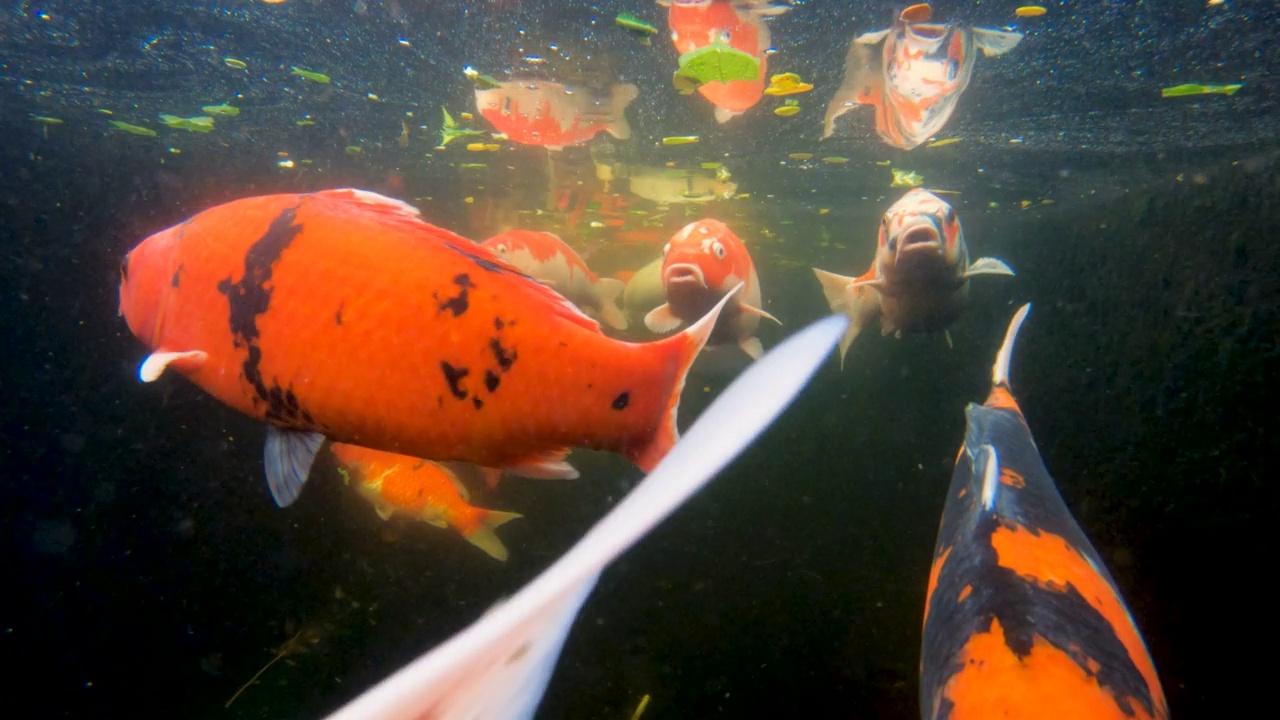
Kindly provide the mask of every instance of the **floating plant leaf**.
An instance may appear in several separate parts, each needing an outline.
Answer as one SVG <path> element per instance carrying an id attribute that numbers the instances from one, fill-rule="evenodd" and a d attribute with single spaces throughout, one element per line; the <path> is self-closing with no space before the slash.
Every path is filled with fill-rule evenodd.
<path id="1" fill-rule="evenodd" d="M 758 59 L 746 53 L 733 48 L 721 40 L 717 40 L 711 44 L 680 56 L 677 77 L 684 76 L 699 84 L 710 82 L 752 81 L 760 77 L 760 64 Z"/>

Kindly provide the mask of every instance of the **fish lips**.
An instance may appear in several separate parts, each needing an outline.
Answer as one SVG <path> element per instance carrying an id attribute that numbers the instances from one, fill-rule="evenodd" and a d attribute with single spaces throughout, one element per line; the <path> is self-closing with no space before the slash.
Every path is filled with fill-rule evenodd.
<path id="1" fill-rule="evenodd" d="M 922 254 L 941 255 L 943 251 L 943 244 L 940 231 L 934 223 L 924 220 L 898 232 L 891 243 L 889 248 L 893 251 L 895 263 L 900 262 L 906 257 L 914 257 Z"/>
<path id="2" fill-rule="evenodd" d="M 667 287 L 676 286 L 687 288 L 697 287 L 706 288 L 707 284 L 704 273 L 698 265 L 691 263 L 674 263 L 667 266 L 664 271 L 663 278 L 664 283 Z"/>

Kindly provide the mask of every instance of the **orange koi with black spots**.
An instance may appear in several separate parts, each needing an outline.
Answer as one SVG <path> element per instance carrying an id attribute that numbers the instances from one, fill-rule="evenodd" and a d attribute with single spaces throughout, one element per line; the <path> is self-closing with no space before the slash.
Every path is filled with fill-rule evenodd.
<path id="1" fill-rule="evenodd" d="M 1168 707 L 1150 655 L 1112 577 L 1064 503 L 1040 457 L 1025 420 L 1009 388 L 1008 367 L 1015 337 L 1030 305 L 1015 314 L 993 369 L 991 391 L 985 405 L 968 405 L 967 427 L 941 520 L 925 606 L 921 670 L 921 716 L 926 719 L 1005 718 L 1168 719 Z"/>
<path id="2" fill-rule="evenodd" d="M 469 240 L 424 222 L 414 207 L 358 189 L 333 191 L 253 197 L 220 205 L 148 238 L 130 252 L 121 268 L 120 309 L 133 333 L 153 351 L 139 371 L 145 382 L 172 368 L 228 406 L 268 423 L 266 470 L 273 496 L 282 507 L 294 501 L 324 439 L 441 461 L 460 460 L 537 477 L 574 477 L 563 456 L 574 446 L 619 452 L 648 472 L 676 441 L 675 415 L 686 372 L 714 326 L 719 309 L 678 337 L 636 345 L 607 338 L 596 324 L 560 296 Z"/>

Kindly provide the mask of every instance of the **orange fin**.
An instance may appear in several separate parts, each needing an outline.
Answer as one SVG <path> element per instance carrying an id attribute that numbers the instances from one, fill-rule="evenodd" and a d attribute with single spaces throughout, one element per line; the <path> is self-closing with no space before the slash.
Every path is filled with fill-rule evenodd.
<path id="1" fill-rule="evenodd" d="M 185 373 L 193 372 L 201 367 L 207 359 L 207 354 L 203 351 L 188 351 L 182 352 L 156 351 L 147 357 L 139 368 L 139 377 L 142 382 L 152 382 L 158 379 L 165 369 L 172 368 L 177 371 Z"/>
<path id="2" fill-rule="evenodd" d="M 646 473 L 650 472 L 667 453 L 679 438 L 679 434 L 676 422 L 679 402 L 689 369 L 707 342 L 724 307 L 746 283 L 740 283 L 732 289 L 704 316 L 676 336 L 653 343 L 664 345 L 663 351 L 673 354 L 676 369 L 674 384 L 663 416 L 652 439 L 643 445 L 628 447 L 623 454 Z"/>

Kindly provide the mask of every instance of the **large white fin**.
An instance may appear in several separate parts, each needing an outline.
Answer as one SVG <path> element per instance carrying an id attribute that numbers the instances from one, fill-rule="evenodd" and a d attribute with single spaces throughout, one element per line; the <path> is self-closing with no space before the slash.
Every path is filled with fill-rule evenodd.
<path id="1" fill-rule="evenodd" d="M 1013 348 L 1017 334 L 1031 307 L 1030 302 L 1020 307 L 1011 320 L 1001 347 L 998 352 L 992 371 L 992 386 L 1009 385 L 1009 369 Z"/>
<path id="2" fill-rule="evenodd" d="M 448 641 L 425 654 L 330 716 L 330 720 L 394 720 L 429 717 L 439 720 L 501 720 L 531 718 L 537 709 L 570 627 L 602 570 L 701 488 L 760 434 L 801 390 L 843 333 L 848 320 L 838 315 L 824 319 L 795 334 L 753 364 L 714 401 L 646 479 L 642 482 L 558 561 L 513 596 Z"/>

